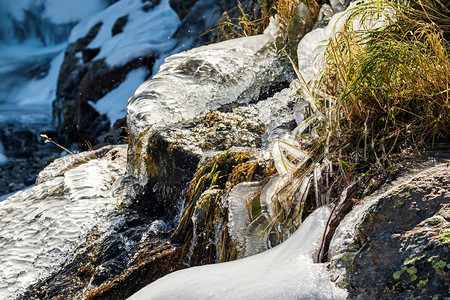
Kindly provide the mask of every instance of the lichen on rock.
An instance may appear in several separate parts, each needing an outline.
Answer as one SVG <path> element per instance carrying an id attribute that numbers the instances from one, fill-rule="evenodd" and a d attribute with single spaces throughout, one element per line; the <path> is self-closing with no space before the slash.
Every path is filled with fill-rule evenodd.
<path id="1" fill-rule="evenodd" d="M 410 297 L 414 299 L 438 297 L 444 299 L 449 293 L 450 265 L 448 259 L 450 255 L 448 243 L 450 184 L 449 168 L 444 164 L 419 173 L 405 182 L 394 187 L 381 195 L 368 197 L 347 216 L 339 226 L 330 247 L 331 266 L 339 285 L 348 288 L 350 298 L 364 297 L 382 299 L 404 299 Z"/>

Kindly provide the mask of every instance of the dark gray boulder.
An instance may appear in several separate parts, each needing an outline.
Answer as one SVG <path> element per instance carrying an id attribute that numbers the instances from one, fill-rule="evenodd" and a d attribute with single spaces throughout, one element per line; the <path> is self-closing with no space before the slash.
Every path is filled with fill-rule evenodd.
<path id="1" fill-rule="evenodd" d="M 449 285 L 450 279 L 450 237 L 450 169 L 446 163 L 415 175 L 405 182 L 395 186 L 383 194 L 369 197 L 360 205 L 356 206 L 338 227 L 330 246 L 331 269 L 340 285 L 348 289 L 350 299 L 447 299 L 450 295 Z"/>

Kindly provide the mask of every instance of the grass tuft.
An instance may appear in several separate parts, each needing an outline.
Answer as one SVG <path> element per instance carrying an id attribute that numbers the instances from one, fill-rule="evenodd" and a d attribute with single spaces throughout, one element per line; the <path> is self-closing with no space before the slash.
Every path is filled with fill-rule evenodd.
<path id="1" fill-rule="evenodd" d="M 385 165 L 389 163 L 392 154 L 397 154 L 408 148 L 420 151 L 429 146 L 433 147 L 436 142 L 446 140 L 450 133 L 450 106 L 449 99 L 450 65 L 448 53 L 449 45 L 445 37 L 449 32 L 443 29 L 450 19 L 450 13 L 445 17 L 438 14 L 444 27 L 430 21 L 436 18 L 431 9 L 425 10 L 440 1 L 428 0 L 426 5 L 420 0 L 408 7 L 391 1 L 376 1 L 356 6 L 342 32 L 330 42 L 326 55 L 326 69 L 323 77 L 316 88 L 322 91 L 320 101 L 324 110 L 329 110 L 328 129 L 323 134 L 330 135 L 330 145 L 335 145 L 334 151 L 344 152 L 347 158 L 356 163 L 362 163 Z M 355 30 L 350 23 L 358 16 L 364 21 L 373 16 L 387 10 L 394 12 L 383 26 L 367 30 Z"/>

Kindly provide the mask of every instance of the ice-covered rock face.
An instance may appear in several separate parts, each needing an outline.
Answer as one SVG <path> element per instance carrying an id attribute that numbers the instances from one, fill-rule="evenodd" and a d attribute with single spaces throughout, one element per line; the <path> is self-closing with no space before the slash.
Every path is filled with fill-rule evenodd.
<path id="1" fill-rule="evenodd" d="M 278 56 L 274 45 L 277 30 L 276 25 L 272 24 L 263 35 L 233 40 L 198 48 L 171 56 L 161 67 L 160 71 L 153 79 L 142 84 L 130 100 L 127 109 L 128 125 L 130 133 L 130 144 L 128 173 L 140 179 L 145 183 L 147 175 L 147 162 L 144 158 L 148 147 L 147 142 L 153 131 L 157 128 L 169 127 L 181 121 L 188 122 L 200 118 L 210 112 L 226 105 L 247 103 L 258 99 L 262 87 L 269 82 L 275 82 L 281 78 L 283 69 L 278 62 Z"/>
<path id="2" fill-rule="evenodd" d="M 116 199 L 111 196 L 111 188 L 114 181 L 124 173 L 126 151 L 125 147 L 107 147 L 96 151 L 62 158 L 57 160 L 46 168 L 40 175 L 35 186 L 23 191 L 18 192 L 0 203 L 0 217 L 2 224 L 0 233 L 0 299 L 10 299 L 22 291 L 29 285 L 41 277 L 49 274 L 68 258 L 68 253 L 72 252 L 83 239 L 85 234 L 95 226 L 102 226 L 102 222 L 109 213 L 115 209 Z"/>

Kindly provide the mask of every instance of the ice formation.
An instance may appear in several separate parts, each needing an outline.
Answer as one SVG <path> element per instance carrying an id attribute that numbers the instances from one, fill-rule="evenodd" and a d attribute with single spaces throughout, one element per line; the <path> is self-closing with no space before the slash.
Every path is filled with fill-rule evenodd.
<path id="1" fill-rule="evenodd" d="M 261 243 L 254 242 L 250 243 L 247 242 L 248 237 L 246 233 L 247 229 L 250 224 L 249 213 L 247 207 L 247 201 L 250 201 L 255 194 L 261 191 L 261 184 L 258 182 L 244 182 L 246 183 L 241 183 L 233 187 L 226 200 L 228 207 L 228 230 L 231 238 L 235 244 L 240 258 L 264 251 L 266 248 L 263 244 L 263 237 L 260 237 Z M 248 207 L 253 206 L 249 202 Z M 254 237 L 252 236 L 248 238 Z"/>
<path id="2" fill-rule="evenodd" d="M 131 300 L 167 299 L 345 299 L 347 295 L 345 290 L 340 289 L 331 282 L 325 264 L 314 263 L 313 259 L 325 229 L 325 224 L 330 213 L 329 207 L 322 207 L 310 215 L 299 229 L 284 243 L 263 253 L 239 260 L 225 263 L 197 267 L 179 271 L 168 275 L 147 286 L 129 298 Z"/>
<path id="3" fill-rule="evenodd" d="M 0 229 L 0 299 L 11 299 L 25 288 L 42 276 L 47 275 L 53 270 L 60 265 L 83 239 L 84 235 L 95 226 L 102 226 L 108 213 L 115 209 L 116 199 L 110 195 L 111 187 L 116 178 L 123 174 L 125 159 L 114 159 L 107 153 L 103 159 L 92 159 L 96 156 L 86 154 L 64 157 L 54 162 L 40 174 L 37 185 L 30 188 L 16 193 L 0 203 L 0 218 L 2 222 Z M 100 156 L 102 152 L 96 152 Z M 121 151 L 126 152 L 124 147 Z"/>
<path id="4" fill-rule="evenodd" d="M 280 77 L 282 67 L 277 65 L 277 53 L 273 44 L 277 36 L 277 26 L 274 21 L 262 35 L 231 40 L 198 48 L 170 56 L 161 67 L 159 73 L 139 87 L 129 102 L 127 109 L 128 126 L 130 131 L 130 144 L 133 148 L 139 143 L 145 149 L 150 130 L 170 126 L 182 121 L 188 122 L 200 117 L 225 105 L 233 104 L 243 104 L 258 98 L 261 86 Z M 141 174 L 146 174 L 145 161 L 136 157 L 129 157 L 133 162 L 134 158 L 141 167 L 129 169 L 129 173 L 137 177 Z M 145 153 L 130 153 L 144 157 Z"/>

